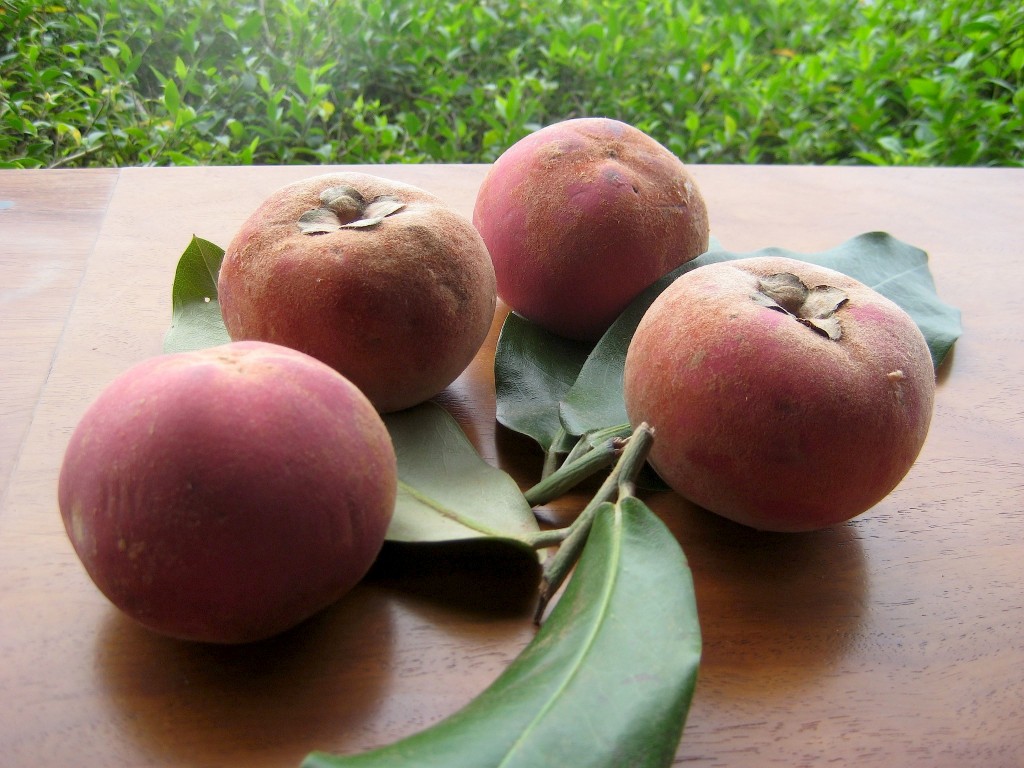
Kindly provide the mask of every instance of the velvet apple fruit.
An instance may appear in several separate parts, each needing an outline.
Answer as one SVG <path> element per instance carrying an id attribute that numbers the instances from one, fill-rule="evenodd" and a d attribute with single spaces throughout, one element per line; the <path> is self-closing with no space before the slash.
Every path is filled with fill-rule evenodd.
<path id="1" fill-rule="evenodd" d="M 216 643 L 239 643 L 263 639 L 290 628 L 339 599 L 363 577 L 380 551 L 394 509 L 397 485 L 396 460 L 390 437 L 377 411 L 355 386 L 327 365 L 295 350 L 259 342 L 240 342 L 199 351 L 160 356 L 142 362 L 115 379 L 89 407 L 70 438 L 59 477 L 58 500 L 67 533 L 90 578 L 119 609 L 154 631 L 179 638 Z"/>
<path id="2" fill-rule="evenodd" d="M 359 172 L 318 175 L 283 187 L 263 202 L 246 221 L 227 248 L 217 283 L 223 319 L 232 340 L 262 340 L 298 349 L 330 365 L 356 384 L 382 413 L 413 406 L 439 393 L 471 363 L 489 331 L 496 304 L 495 276 L 485 245 L 471 222 L 424 189 Z"/>
<path id="3" fill-rule="evenodd" d="M 647 134 L 623 122 L 604 118 L 579 118 L 556 123 L 530 134 L 506 150 L 489 169 L 478 192 L 473 217 L 494 262 L 499 297 L 519 314 L 558 335 L 577 340 L 596 341 L 639 292 L 662 276 L 708 249 L 709 223 L 705 200 L 682 161 Z"/>
<path id="4" fill-rule="evenodd" d="M 653 303 L 639 325 L 626 355 L 623 391 L 630 422 L 648 421 L 656 435 L 649 462 L 671 487 L 695 504 L 750 527 L 776 531 L 799 531 L 827 527 L 862 514 L 893 490 L 913 465 L 926 438 L 933 408 L 935 377 L 928 346 L 916 324 L 900 307 L 862 283 L 835 271 L 786 258 L 760 257 L 707 265 L 681 276 Z"/>

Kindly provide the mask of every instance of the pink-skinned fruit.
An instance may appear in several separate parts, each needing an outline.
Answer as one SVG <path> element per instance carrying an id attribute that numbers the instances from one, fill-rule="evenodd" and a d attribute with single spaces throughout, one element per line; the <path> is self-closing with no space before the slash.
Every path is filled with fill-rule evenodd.
<path id="1" fill-rule="evenodd" d="M 526 136 L 504 152 L 489 169 L 479 189 L 472 219 L 485 241 L 495 267 L 499 297 L 516 312 L 557 335 L 583 341 L 596 341 L 638 293 L 662 276 L 708 249 L 709 223 L 706 204 L 690 172 L 674 154 L 643 131 L 617 120 L 592 116 L 555 123 Z"/>
<path id="2" fill-rule="evenodd" d="M 390 437 L 377 411 L 356 387 L 328 366 L 296 350 L 259 342 L 238 342 L 200 351 L 163 355 L 138 363 L 111 382 L 85 412 L 68 443 L 59 479 L 58 500 L 67 533 L 80 560 L 99 590 L 126 614 L 155 632 L 187 640 L 231 644 L 261 640 L 289 629 L 341 598 L 365 575 L 382 546 L 396 502 L 396 460 Z"/>
<path id="3" fill-rule="evenodd" d="M 924 444 L 933 410 L 935 374 L 928 346 L 916 324 L 899 306 L 872 289 L 838 272 L 787 258 L 759 257 L 703 266 L 678 278 L 649 308 L 630 343 L 625 363 L 624 394 L 630 422 L 649 422 L 656 434 L 649 462 L 670 487 L 695 504 L 747 526 L 776 532 L 818 529 L 846 521 L 868 510 L 891 492 L 909 471 Z"/>

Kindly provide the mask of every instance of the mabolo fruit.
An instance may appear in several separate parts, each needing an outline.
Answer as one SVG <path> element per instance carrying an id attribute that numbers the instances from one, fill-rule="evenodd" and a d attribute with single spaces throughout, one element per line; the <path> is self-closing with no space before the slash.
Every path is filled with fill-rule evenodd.
<path id="1" fill-rule="evenodd" d="M 429 193 L 414 186 L 361 173 L 333 173 L 313 177 L 286 186 L 271 195 L 251 215 L 228 245 L 219 274 L 218 291 L 223 319 L 232 340 L 259 340 L 296 348 L 330 365 L 359 387 L 382 413 L 413 406 L 439 393 L 467 367 L 488 335 L 496 304 L 495 276 L 485 245 L 470 221 Z"/>
<path id="2" fill-rule="evenodd" d="M 394 509 L 397 482 L 395 453 L 379 414 L 356 387 L 329 367 L 297 351 L 265 343 L 241 342 L 199 351 L 160 356 L 144 361 L 116 378 L 89 407 L 70 438 L 59 479 L 59 504 L 68 536 L 91 579 L 116 606 L 153 631 L 184 639 L 221 643 L 256 641 L 286 630 L 339 599 L 365 575 L 380 550 Z"/>
<path id="3" fill-rule="evenodd" d="M 762 257 L 705 265 L 680 277 L 653 303 L 638 326 L 625 361 L 624 394 L 630 422 L 647 421 L 656 431 L 650 463 L 672 488 L 695 504 L 750 527 L 777 531 L 812 530 L 845 521 L 869 509 L 897 486 L 915 461 L 928 433 L 936 383 L 930 351 L 918 327 L 900 307 L 870 288 L 838 272 L 790 259 Z"/>
<path id="4" fill-rule="evenodd" d="M 477 194 L 473 219 L 487 246 L 496 270 L 499 297 L 519 314 L 558 335 L 578 340 L 595 341 L 642 290 L 665 274 L 707 250 L 709 238 L 708 214 L 702 195 L 683 163 L 656 140 L 630 125 L 608 118 L 579 118 L 552 124 L 527 136 L 506 150 L 488 171 Z"/>

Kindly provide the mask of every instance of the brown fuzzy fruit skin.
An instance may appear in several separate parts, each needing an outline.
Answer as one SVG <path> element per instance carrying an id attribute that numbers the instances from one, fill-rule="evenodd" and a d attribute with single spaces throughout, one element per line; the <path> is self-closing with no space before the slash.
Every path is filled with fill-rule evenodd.
<path id="1" fill-rule="evenodd" d="M 656 431 L 650 462 L 665 481 L 682 496 L 711 511 L 750 527 L 775 531 L 816 530 L 854 518 L 881 500 L 901 481 L 917 457 L 927 435 L 933 408 L 935 380 L 930 350 L 915 323 L 902 309 L 870 288 L 838 272 L 783 258 L 760 258 L 706 265 L 680 277 L 656 300 L 642 320 L 629 347 L 625 363 L 624 394 L 630 422 L 647 421 Z M 843 332 L 836 342 L 803 325 L 793 317 L 754 302 L 761 277 L 786 272 L 796 275 L 809 287 L 829 285 L 845 290 L 849 300 L 835 311 Z"/>
<path id="2" fill-rule="evenodd" d="M 242 643 L 264 639 L 288 629 L 339 599 L 365 575 L 381 548 L 394 508 L 397 482 L 395 453 L 380 416 L 357 388 L 328 366 L 295 350 L 258 342 L 240 342 L 200 351 L 161 356 L 144 361 L 116 378 L 86 411 L 68 444 L 59 479 L 59 506 L 73 547 L 98 588 L 122 611 L 158 633 L 189 640 L 217 643 Z"/>
<path id="3" fill-rule="evenodd" d="M 219 276 L 218 290 L 224 322 L 232 340 L 261 340 L 295 348 L 322 360 L 356 384 L 382 413 L 413 406 L 439 393 L 467 367 L 487 336 L 496 306 L 495 278 L 486 248 L 470 222 L 432 195 L 414 186 L 359 173 L 336 173 L 317 176 L 283 187 L 262 203 L 241 228 L 227 248 Z M 303 213 L 320 205 L 320 192 L 339 185 L 355 187 L 367 200 L 386 194 L 400 199 L 406 206 L 374 226 L 313 235 L 301 233 L 297 223 Z"/>
<path id="4" fill-rule="evenodd" d="M 489 170 L 478 192 L 473 219 L 491 254 L 497 276 L 499 297 L 517 312 L 550 331 L 567 338 L 588 341 L 597 340 L 637 294 L 660 277 L 707 250 L 709 235 L 708 213 L 702 195 L 682 162 L 653 138 L 626 123 L 604 118 L 578 118 L 550 125 L 523 138 L 501 155 Z"/>

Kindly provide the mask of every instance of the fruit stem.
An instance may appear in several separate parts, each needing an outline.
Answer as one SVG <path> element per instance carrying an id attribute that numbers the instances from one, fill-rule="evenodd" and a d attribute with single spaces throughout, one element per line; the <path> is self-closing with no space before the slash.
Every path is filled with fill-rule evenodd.
<path id="1" fill-rule="evenodd" d="M 539 624 L 548 604 L 578 560 L 587 539 L 598 509 L 604 502 L 608 501 L 617 493 L 620 500 L 625 496 L 633 495 L 635 477 L 644 465 L 652 444 L 654 435 L 653 430 L 645 423 L 641 423 L 628 439 L 617 463 L 591 500 L 573 523 L 569 527 L 548 533 L 565 533 L 558 551 L 547 562 L 542 576 L 538 606 L 534 616 L 535 623 Z"/>
<path id="2" fill-rule="evenodd" d="M 558 469 L 545 475 L 542 480 L 523 493 L 531 507 L 543 504 L 562 495 L 570 489 L 599 471 L 611 465 L 622 450 L 622 439 L 612 438 L 600 443 L 571 461 L 567 459 Z"/>

